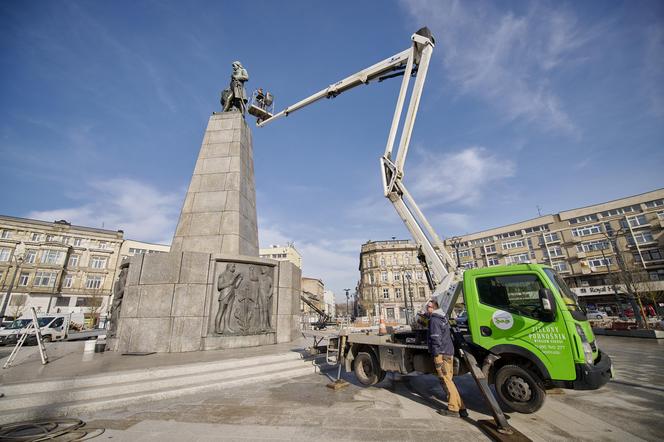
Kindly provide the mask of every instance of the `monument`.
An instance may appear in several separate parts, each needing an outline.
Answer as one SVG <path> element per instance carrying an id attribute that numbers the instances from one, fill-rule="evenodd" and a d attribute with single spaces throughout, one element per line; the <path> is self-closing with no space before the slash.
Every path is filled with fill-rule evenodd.
<path id="1" fill-rule="evenodd" d="M 123 288 L 119 279 L 114 290 L 122 295 L 111 321 L 115 336 L 109 335 L 107 348 L 125 353 L 164 352 L 180 352 L 265 345 L 291 341 L 297 332 L 301 270 L 289 262 L 276 261 L 259 257 L 252 139 L 250 130 L 244 118 L 247 100 L 244 85 L 249 75 L 239 62 L 234 62 L 230 88 L 222 92 L 222 112 L 214 113 L 209 119 L 169 253 L 133 256 L 127 264 L 123 276 L 126 281 Z"/>

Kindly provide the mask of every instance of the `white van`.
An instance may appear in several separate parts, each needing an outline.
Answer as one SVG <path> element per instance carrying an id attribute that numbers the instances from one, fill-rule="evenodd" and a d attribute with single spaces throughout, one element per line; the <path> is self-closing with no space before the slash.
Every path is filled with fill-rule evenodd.
<path id="1" fill-rule="evenodd" d="M 39 314 L 37 319 L 44 342 L 58 341 L 65 340 L 68 336 L 70 318 L 71 314 Z M 26 333 L 26 329 L 32 322 L 32 318 L 28 317 L 22 317 L 12 322 L 10 326 L 4 329 L 0 330 L 0 345 L 16 345 L 20 334 Z M 37 343 L 34 334 L 34 329 L 29 333 L 34 336 L 29 336 L 26 341 L 28 345 Z"/>

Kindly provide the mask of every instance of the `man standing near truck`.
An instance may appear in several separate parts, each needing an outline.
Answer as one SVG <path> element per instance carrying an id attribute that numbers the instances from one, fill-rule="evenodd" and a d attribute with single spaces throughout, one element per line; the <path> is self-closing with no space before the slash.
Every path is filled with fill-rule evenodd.
<path id="1" fill-rule="evenodd" d="M 448 405 L 447 409 L 438 410 L 438 413 L 445 416 L 462 417 L 467 417 L 468 414 L 460 395 L 453 381 L 453 367 L 454 347 L 451 336 L 450 326 L 444 312 L 439 307 L 438 301 L 432 298 L 427 305 L 427 313 L 429 314 L 428 335 L 428 345 L 429 351 L 432 356 L 437 376 L 448 396 Z"/>

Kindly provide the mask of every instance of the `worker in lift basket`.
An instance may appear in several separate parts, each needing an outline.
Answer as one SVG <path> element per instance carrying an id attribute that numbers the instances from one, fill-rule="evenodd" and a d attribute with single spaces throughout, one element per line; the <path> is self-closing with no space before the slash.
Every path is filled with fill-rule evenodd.
<path id="1" fill-rule="evenodd" d="M 448 405 L 447 409 L 438 410 L 438 413 L 445 416 L 462 417 L 467 417 L 468 414 L 460 395 L 453 381 L 453 362 L 454 348 L 451 336 L 450 326 L 444 312 L 439 308 L 439 304 L 436 299 L 432 299 L 427 305 L 427 310 L 429 314 L 428 334 L 427 338 L 429 351 L 432 356 L 437 376 L 448 395 Z"/>

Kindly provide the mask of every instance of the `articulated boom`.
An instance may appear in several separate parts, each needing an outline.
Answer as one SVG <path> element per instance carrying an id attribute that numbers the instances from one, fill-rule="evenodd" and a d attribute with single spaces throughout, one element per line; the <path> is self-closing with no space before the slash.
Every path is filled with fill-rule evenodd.
<path id="1" fill-rule="evenodd" d="M 341 93 L 360 85 L 402 75 L 403 78 L 384 155 L 380 158 L 384 195 L 390 200 L 420 249 L 431 288 L 439 300 L 440 307 L 449 314 L 456 300 L 456 282 L 460 280 L 460 269 L 453 271 L 455 263 L 445 249 L 442 242 L 419 208 L 403 183 L 404 165 L 434 44 L 434 38 L 426 27 L 412 34 L 412 47 L 373 65 L 334 84 L 264 120 L 256 124 L 261 127 L 276 119 L 290 114 L 323 98 L 333 98 Z M 411 76 L 415 77 L 395 156 L 393 154 Z"/>

